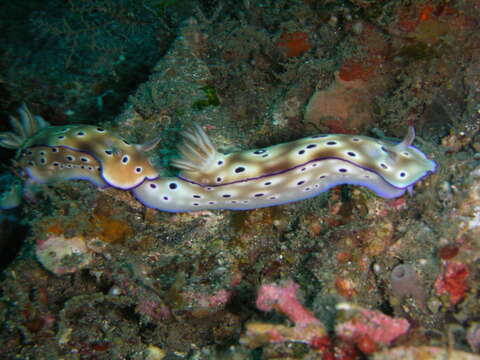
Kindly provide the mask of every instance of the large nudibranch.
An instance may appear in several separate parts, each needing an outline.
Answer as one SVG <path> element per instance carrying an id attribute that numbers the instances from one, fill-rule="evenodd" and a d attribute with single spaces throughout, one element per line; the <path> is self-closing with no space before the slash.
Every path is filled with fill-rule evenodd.
<path id="1" fill-rule="evenodd" d="M 45 182 L 52 180 L 86 179 L 99 186 L 110 186 L 124 190 L 130 190 L 136 198 L 146 206 L 164 211 L 179 212 L 220 209 L 243 210 L 279 205 L 312 197 L 337 185 L 346 184 L 366 186 L 378 195 L 389 199 L 400 196 L 422 178 L 435 171 L 436 164 L 412 145 L 415 135 L 411 126 L 403 142 L 394 143 L 368 137 L 337 134 L 315 135 L 291 142 L 258 149 L 224 155 L 218 152 L 204 131 L 197 125 L 183 133 L 184 141 L 179 147 L 180 158 L 172 161 L 172 165 L 182 170 L 178 177 L 161 177 L 145 156 L 144 152 L 154 147 L 157 141 L 144 145 L 133 145 L 99 127 L 87 125 L 49 126 L 42 118 L 33 117 L 24 106 L 20 111 L 22 122 L 12 118 L 12 124 L 16 133 L 0 133 L 0 146 L 19 148 L 18 163 L 35 182 Z"/>
<path id="2" fill-rule="evenodd" d="M 414 129 L 410 127 L 406 137 L 402 142 L 396 144 L 368 137 L 337 134 L 316 135 L 291 142 L 253 150 L 232 153 L 227 155 L 218 153 L 208 137 L 198 125 L 184 132 L 185 142 L 178 148 L 182 157 L 171 164 L 182 170 L 178 178 L 159 178 L 155 180 L 147 180 L 131 191 L 137 199 L 147 206 L 161 210 L 179 212 L 206 209 L 220 209 L 243 210 L 278 205 L 309 198 L 340 184 L 349 184 L 366 186 L 378 195 L 388 199 L 400 196 L 415 183 L 435 170 L 436 164 L 430 160 L 419 150 L 411 145 L 414 139 Z"/>

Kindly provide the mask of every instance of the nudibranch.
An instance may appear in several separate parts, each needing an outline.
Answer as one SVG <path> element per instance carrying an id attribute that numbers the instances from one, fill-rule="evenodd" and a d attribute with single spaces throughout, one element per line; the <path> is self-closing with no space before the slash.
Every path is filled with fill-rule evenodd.
<path id="1" fill-rule="evenodd" d="M 26 106 L 19 108 L 20 121 L 12 116 L 10 121 L 15 132 L 0 133 L 0 146 L 17 149 L 17 163 L 28 175 L 34 182 L 43 183 L 55 180 L 69 180 L 82 179 L 87 180 L 101 187 L 111 186 L 123 190 L 129 190 L 141 184 L 144 180 L 156 178 L 160 176 L 143 153 L 157 145 L 158 140 L 142 145 L 131 144 L 125 140 L 100 127 L 89 125 L 50 126 L 42 117 L 32 115 Z"/>
<path id="2" fill-rule="evenodd" d="M 221 209 L 244 210 L 278 205 L 312 197 L 337 185 L 346 184 L 366 186 L 378 195 L 389 199 L 400 196 L 422 178 L 435 171 L 436 164 L 412 144 L 415 134 L 411 126 L 403 142 L 393 143 L 364 136 L 336 134 L 315 135 L 291 142 L 253 150 L 223 154 L 218 152 L 201 127 L 197 125 L 183 132 L 184 141 L 178 148 L 181 158 L 172 161 L 172 165 L 181 170 L 178 177 L 164 177 L 159 174 L 144 154 L 158 144 L 158 139 L 143 145 L 132 144 L 100 127 L 89 125 L 51 126 L 40 117 L 34 117 L 24 105 L 19 111 L 21 121 L 12 118 L 13 132 L 0 134 L 0 146 L 18 149 L 16 164 L 23 168 L 31 180 L 42 183 L 58 180 L 85 179 L 101 187 L 111 186 L 123 190 L 130 190 L 137 200 L 149 207 L 164 211 L 175 212 Z"/>
<path id="3" fill-rule="evenodd" d="M 411 126 L 404 140 L 397 144 L 364 136 L 336 134 L 315 135 L 291 142 L 258 149 L 232 153 L 225 155 L 218 152 L 202 129 L 198 125 L 184 132 L 184 143 L 179 147 L 180 159 L 172 161 L 172 165 L 182 170 L 177 178 L 160 178 L 153 180 L 147 180 L 131 191 L 135 197 L 146 206 L 165 211 L 179 212 L 212 209 L 244 210 L 279 205 L 312 197 L 337 185 L 346 184 L 366 186 L 378 195 L 388 199 L 400 196 L 422 178 L 435 171 L 436 163 L 412 145 L 415 135 Z"/>

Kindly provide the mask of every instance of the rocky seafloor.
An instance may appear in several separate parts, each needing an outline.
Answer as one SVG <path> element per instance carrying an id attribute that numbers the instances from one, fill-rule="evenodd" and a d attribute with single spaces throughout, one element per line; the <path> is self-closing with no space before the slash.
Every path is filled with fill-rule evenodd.
<path id="1" fill-rule="evenodd" d="M 288 1 L 196 2 L 168 1 L 121 2 L 103 1 L 71 2 L 58 16 L 46 6 L 40 14 L 31 3 L 25 34 L 44 26 L 44 35 L 31 41 L 38 51 L 26 55 L 20 39 L 6 44 L 1 63 L 1 109 L 5 115 L 0 131 L 9 131 L 7 118 L 22 101 L 54 125 L 75 123 L 102 124 L 132 142 L 143 143 L 161 134 L 160 147 L 148 153 L 156 167 L 167 173 L 183 128 L 194 122 L 201 124 L 220 151 L 226 152 L 272 145 L 319 133 L 361 134 L 388 139 L 401 139 L 410 124 L 418 131 L 415 145 L 437 163 L 438 170 L 415 185 L 414 192 L 395 199 L 382 199 L 363 187 L 340 186 L 307 201 L 248 211 L 206 211 L 172 214 L 145 208 L 130 193 L 112 188 L 101 190 L 82 180 L 33 186 L 19 207 L 0 212 L 0 248 L 8 257 L 0 282 L 0 359 L 406 359 L 480 359 L 479 263 L 480 259 L 480 7 L 479 1 Z M 16 154 L 6 151 L 1 155 L 4 178 L 20 175 L 9 160 Z M 77 24 L 77 33 L 65 24 Z M 64 26 L 55 20 L 64 15 Z"/>

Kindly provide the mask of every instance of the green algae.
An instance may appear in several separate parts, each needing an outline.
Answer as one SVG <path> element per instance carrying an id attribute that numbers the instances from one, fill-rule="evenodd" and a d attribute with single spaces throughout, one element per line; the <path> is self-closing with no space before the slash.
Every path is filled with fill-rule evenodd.
<path id="1" fill-rule="evenodd" d="M 204 99 L 198 100 L 193 103 L 192 108 L 195 110 L 202 110 L 210 106 L 219 106 L 220 102 L 215 89 L 214 87 L 208 85 L 201 88 L 201 89 L 204 93 L 205 97 Z"/>

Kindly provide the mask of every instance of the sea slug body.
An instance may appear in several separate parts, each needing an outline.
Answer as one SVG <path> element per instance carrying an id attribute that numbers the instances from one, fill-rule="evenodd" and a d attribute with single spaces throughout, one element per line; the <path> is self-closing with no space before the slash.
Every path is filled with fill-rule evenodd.
<path id="1" fill-rule="evenodd" d="M 416 148 L 411 145 L 414 139 L 414 130 L 410 128 L 404 140 L 397 144 L 368 137 L 337 134 L 315 135 L 291 142 L 253 150 L 232 153 L 226 155 L 219 153 L 201 127 L 197 125 L 183 132 L 184 142 L 179 147 L 180 158 L 172 161 L 172 165 L 182 170 L 178 177 L 161 177 L 144 154 L 158 143 L 158 139 L 143 145 L 132 144 L 102 128 L 90 125 L 51 126 L 40 117 L 33 117 L 25 106 L 19 110 L 21 121 L 11 118 L 14 132 L 0 133 L 0 146 L 18 149 L 16 162 L 25 172 L 32 181 L 42 183 L 57 180 L 87 180 L 100 187 L 110 186 L 123 190 L 130 190 L 135 197 L 145 205 L 162 211 L 179 212 L 220 209 L 243 210 L 279 205 L 312 197 L 340 184 L 349 184 L 366 186 L 378 195 L 387 198 L 399 197 L 418 181 L 435 170 L 436 164 Z"/>
<path id="2" fill-rule="evenodd" d="M 171 163 L 182 170 L 177 178 L 160 178 L 153 180 L 147 180 L 131 191 L 135 197 L 146 206 L 165 211 L 179 212 L 212 209 L 244 210 L 278 205 L 309 198 L 340 184 L 349 184 L 366 186 L 378 195 L 387 198 L 392 198 L 400 196 L 415 183 L 435 170 L 436 164 L 430 160 L 419 150 L 411 145 L 414 139 L 414 131 L 411 126 L 403 142 L 396 144 L 364 136 L 355 136 L 338 134 L 316 135 L 291 142 L 253 150 L 232 153 L 225 155 L 218 152 L 202 129 L 198 125 L 184 132 L 185 141 L 179 148 L 181 158 Z"/>

